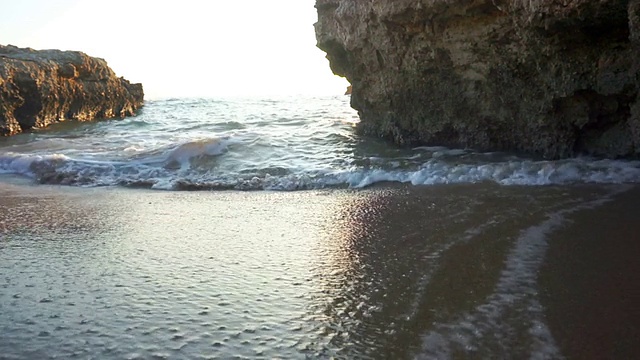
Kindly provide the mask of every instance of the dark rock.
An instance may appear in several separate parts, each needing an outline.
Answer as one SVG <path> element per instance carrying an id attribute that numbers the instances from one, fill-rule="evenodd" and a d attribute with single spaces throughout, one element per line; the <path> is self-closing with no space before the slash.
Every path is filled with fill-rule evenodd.
<path id="1" fill-rule="evenodd" d="M 359 132 L 382 137 L 404 145 L 425 144 L 472 148 L 491 151 L 499 150 L 523 152 L 554 158 L 586 154 L 613 157 L 636 157 L 640 155 L 640 103 L 639 98 L 640 0 L 526 0 L 316 0 L 319 21 L 315 24 L 318 46 L 326 52 L 333 71 L 349 80 L 352 85 L 351 104 L 360 114 Z"/>
<path id="2" fill-rule="evenodd" d="M 132 84 L 122 78 L 118 78 L 103 59 L 90 57 L 81 52 L 50 50 L 40 51 L 0 45 L 0 135 L 13 135 L 32 128 L 41 128 L 60 121 L 69 120 L 87 121 L 96 119 L 119 118 L 133 115 L 143 104 L 143 89 L 141 84 Z"/>

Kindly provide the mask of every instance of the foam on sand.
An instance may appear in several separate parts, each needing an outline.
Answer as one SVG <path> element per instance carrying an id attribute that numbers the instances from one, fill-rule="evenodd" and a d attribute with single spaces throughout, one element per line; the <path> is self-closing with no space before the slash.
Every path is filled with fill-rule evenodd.
<path id="1" fill-rule="evenodd" d="M 564 225 L 567 216 L 575 212 L 598 207 L 612 200 L 615 196 L 631 188 L 621 187 L 604 197 L 550 213 L 543 222 L 523 230 L 509 253 L 503 270 L 493 293 L 480 305 L 470 312 L 449 323 L 436 323 L 433 330 L 423 336 L 422 350 L 416 358 L 450 358 L 459 351 L 472 353 L 485 349 L 501 349 L 505 356 L 509 355 L 507 342 L 512 341 L 517 336 L 528 338 L 531 359 L 539 359 L 562 358 L 559 349 L 546 323 L 542 306 L 539 299 L 538 272 L 543 262 L 548 246 L 548 237 L 555 230 Z"/>

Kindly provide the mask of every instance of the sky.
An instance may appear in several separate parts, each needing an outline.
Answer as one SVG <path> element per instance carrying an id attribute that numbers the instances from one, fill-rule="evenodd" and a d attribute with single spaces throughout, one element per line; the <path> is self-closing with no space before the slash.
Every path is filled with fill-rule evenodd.
<path id="1" fill-rule="evenodd" d="M 346 80 L 333 75 L 323 52 L 317 48 L 313 24 L 318 20 L 313 0 L 181 0 L 175 1 L 123 0 L 0 0 L 0 44 L 39 49 L 80 50 L 92 56 L 104 58 L 117 74 L 133 82 L 143 82 L 146 98 L 239 96 L 246 95 L 318 95 L 343 94 L 348 84 Z"/>

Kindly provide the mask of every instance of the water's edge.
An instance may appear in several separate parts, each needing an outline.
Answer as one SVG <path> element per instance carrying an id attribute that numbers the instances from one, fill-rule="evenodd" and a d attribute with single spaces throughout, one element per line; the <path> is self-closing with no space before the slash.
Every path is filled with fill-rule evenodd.
<path id="1" fill-rule="evenodd" d="M 359 120 L 345 97 L 320 98 L 238 99 L 172 99 L 148 102 L 138 116 L 126 119 L 81 124 L 63 123 L 47 129 L 0 140 L 0 173 L 21 175 L 41 184 L 57 184 L 86 187 L 117 186 L 166 190 L 283 190 L 288 191 L 330 188 L 363 188 L 380 182 L 395 182 L 419 185 L 470 183 L 494 183 L 502 185 L 558 185 L 591 183 L 610 184 L 640 182 L 640 161 L 607 160 L 584 157 L 554 161 L 547 161 L 502 153 L 480 153 L 469 150 L 438 147 L 397 148 L 380 140 L 357 136 L 353 129 Z"/>
<path id="2" fill-rule="evenodd" d="M 639 287 L 633 278 L 639 230 L 633 215 L 640 196 L 639 186 L 615 185 L 583 185 L 538 187 L 473 184 L 425 186 L 388 185 L 359 190 L 314 190 L 302 192 L 162 192 L 111 187 L 89 188 L 26 185 L 19 182 L 0 184 L 0 275 L 0 305 L 1 352 L 10 359 L 97 356 L 107 359 L 164 357 L 195 358 L 219 357 L 274 358 L 412 358 L 449 357 L 574 358 L 582 348 L 601 346 L 599 354 L 615 354 L 629 359 L 640 352 L 625 334 L 638 329 L 638 319 L 633 317 L 633 303 L 608 291 L 607 279 L 616 279 L 615 287 L 632 294 Z M 589 292 L 584 283 L 604 295 L 593 298 L 580 298 Z M 606 271 L 613 263 L 622 276 Z M 576 318 L 586 307 L 597 310 Z M 582 266 L 579 259 L 590 259 L 592 266 Z M 603 248 L 616 255 L 597 255 Z"/>

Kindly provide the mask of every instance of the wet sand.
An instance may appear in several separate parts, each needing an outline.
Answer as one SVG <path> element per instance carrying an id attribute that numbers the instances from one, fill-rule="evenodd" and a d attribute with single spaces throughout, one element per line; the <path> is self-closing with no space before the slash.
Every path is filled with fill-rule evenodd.
<path id="1" fill-rule="evenodd" d="M 191 358 L 223 357 L 274 358 L 505 358 L 637 358 L 640 321 L 638 316 L 640 225 L 637 214 L 640 186 L 506 187 L 485 184 L 419 187 L 388 185 L 362 190 L 324 190 L 287 193 L 253 192 L 169 192 L 107 188 L 88 189 L 31 185 L 13 178 L 0 184 L 0 332 L 12 335 L 0 339 L 0 352 L 9 358 L 84 356 L 115 358 L 165 356 Z M 74 303 L 73 310 L 59 304 Z"/>
<path id="2" fill-rule="evenodd" d="M 542 291 L 542 302 L 545 308 L 551 330 L 564 354 L 573 359 L 628 359 L 640 357 L 640 188 L 636 188 L 619 196 L 613 201 L 595 209 L 582 211 L 569 217 L 570 223 L 552 235 L 545 263 L 541 269 L 540 283 Z"/>

